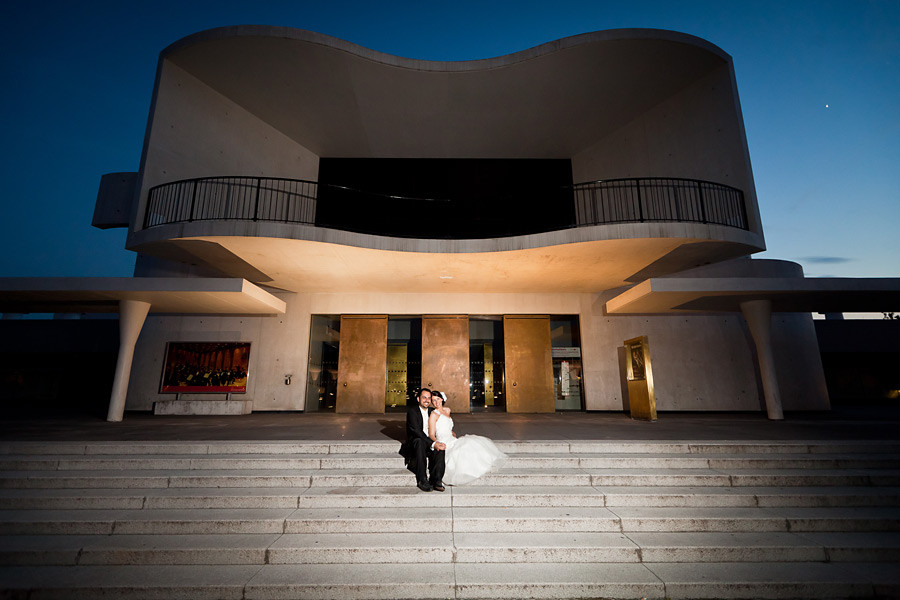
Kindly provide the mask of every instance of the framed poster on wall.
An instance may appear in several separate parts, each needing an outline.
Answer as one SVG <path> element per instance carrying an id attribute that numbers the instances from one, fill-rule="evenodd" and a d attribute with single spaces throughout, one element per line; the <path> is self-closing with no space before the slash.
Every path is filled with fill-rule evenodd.
<path id="1" fill-rule="evenodd" d="M 246 393 L 250 351 L 250 342 L 167 342 L 160 393 Z"/>

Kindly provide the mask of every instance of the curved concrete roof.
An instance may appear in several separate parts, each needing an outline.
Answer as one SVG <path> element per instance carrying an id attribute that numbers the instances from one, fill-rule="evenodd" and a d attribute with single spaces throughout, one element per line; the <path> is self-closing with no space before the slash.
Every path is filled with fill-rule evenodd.
<path id="1" fill-rule="evenodd" d="M 459 62 L 424 61 L 388 55 L 321 34 L 282 27 L 240 26 L 209 30 L 186 37 L 165 49 L 161 55 L 318 155 L 337 157 L 498 157 L 567 158 L 591 146 L 598 139 L 715 69 L 731 62 L 723 50 L 697 37 L 669 31 L 642 29 L 609 30 L 573 36 L 501 57 Z"/>
<path id="2" fill-rule="evenodd" d="M 700 38 L 670 31 L 637 29 L 611 30 L 573 36 L 501 57 L 455 62 L 427 61 L 392 56 L 321 34 L 282 27 L 240 26 L 203 31 L 174 43 L 161 53 L 161 66 L 175 66 L 320 157 L 441 158 L 573 158 L 689 87 L 722 89 L 727 105 L 734 90 L 729 55 Z M 363 235 L 306 226 L 267 223 L 207 221 L 155 227 L 130 233 L 127 247 L 166 259 L 208 265 L 224 274 L 293 291 L 388 291 L 436 284 L 450 291 L 598 291 L 708 263 L 747 255 L 764 248 L 761 232 L 692 223 L 648 223 L 607 225 L 489 240 L 412 240 Z M 742 144 L 737 97 L 724 118 L 737 122 L 725 140 L 732 146 Z M 686 153 L 696 154 L 700 163 L 708 157 L 688 144 Z M 753 192 L 748 162 L 746 169 L 744 187 Z M 178 110 L 177 83 L 172 83 L 173 105 Z M 681 103 L 695 111 L 692 95 Z M 689 118 L 708 114 L 698 108 Z M 757 210 L 750 192 L 750 212 Z"/>

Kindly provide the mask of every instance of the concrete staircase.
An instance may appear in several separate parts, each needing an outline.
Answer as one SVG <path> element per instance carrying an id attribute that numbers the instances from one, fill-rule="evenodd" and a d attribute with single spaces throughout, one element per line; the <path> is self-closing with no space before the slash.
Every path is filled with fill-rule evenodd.
<path id="1" fill-rule="evenodd" d="M 393 442 L 160 442 L 0 443 L 0 597 L 7 598 L 635 598 L 900 598 L 900 442 L 531 442 L 497 442 L 511 457 L 506 467 L 467 486 L 429 493 L 418 492 Z"/>

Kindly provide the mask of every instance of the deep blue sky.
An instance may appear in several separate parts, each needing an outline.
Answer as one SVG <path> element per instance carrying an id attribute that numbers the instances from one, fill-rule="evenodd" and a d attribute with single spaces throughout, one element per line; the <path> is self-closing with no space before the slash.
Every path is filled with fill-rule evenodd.
<path id="1" fill-rule="evenodd" d="M 900 45 L 900 0 L 852 1 L 592 1 L 427 2 L 271 1 L 73 1 L 5 0 L 0 7 L 0 62 L 2 69 L 0 172 L 0 276 L 130 276 L 135 256 L 124 249 L 124 229 L 101 231 L 90 226 L 100 176 L 106 172 L 137 171 L 159 51 L 173 41 L 206 28 L 242 24 L 282 25 L 325 33 L 384 53 L 429 60 L 468 60 L 508 54 L 563 37 L 596 30 L 630 27 L 672 29 L 705 38 L 733 56 L 768 251 L 758 256 L 800 261 L 808 276 L 900 276 Z"/>

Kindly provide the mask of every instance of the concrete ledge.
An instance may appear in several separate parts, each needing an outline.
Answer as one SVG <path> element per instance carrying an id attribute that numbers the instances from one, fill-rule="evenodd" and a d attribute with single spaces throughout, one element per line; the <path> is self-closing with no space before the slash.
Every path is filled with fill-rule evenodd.
<path id="1" fill-rule="evenodd" d="M 252 413 L 253 400 L 165 400 L 154 402 L 154 415 L 243 415 Z"/>

